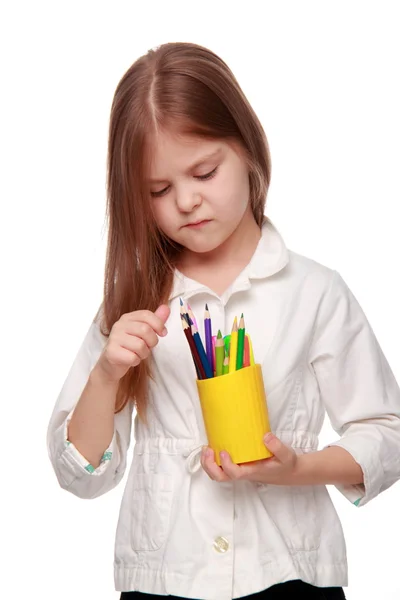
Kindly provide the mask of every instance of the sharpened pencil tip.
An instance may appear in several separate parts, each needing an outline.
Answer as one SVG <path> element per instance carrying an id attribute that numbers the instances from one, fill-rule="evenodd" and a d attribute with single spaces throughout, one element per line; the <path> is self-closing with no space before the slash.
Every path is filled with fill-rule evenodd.
<path id="1" fill-rule="evenodd" d="M 232 332 L 237 332 L 238 330 L 237 321 L 237 317 L 235 317 L 232 329 Z"/>
<path id="2" fill-rule="evenodd" d="M 180 298 L 180 304 L 182 307 L 184 303 L 183 302 L 182 298 Z"/>
<path id="3" fill-rule="evenodd" d="M 206 311 L 210 310 L 208 308 L 208 304 L 206 303 L 205 307 Z"/>

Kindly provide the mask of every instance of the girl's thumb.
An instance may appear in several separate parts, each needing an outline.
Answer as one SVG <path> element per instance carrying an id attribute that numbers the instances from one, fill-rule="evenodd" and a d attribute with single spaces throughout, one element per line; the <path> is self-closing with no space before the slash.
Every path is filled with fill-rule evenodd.
<path id="1" fill-rule="evenodd" d="M 170 314 L 170 308 L 166 305 L 161 305 L 155 312 L 154 314 L 158 317 L 165 323 L 167 320 Z"/>

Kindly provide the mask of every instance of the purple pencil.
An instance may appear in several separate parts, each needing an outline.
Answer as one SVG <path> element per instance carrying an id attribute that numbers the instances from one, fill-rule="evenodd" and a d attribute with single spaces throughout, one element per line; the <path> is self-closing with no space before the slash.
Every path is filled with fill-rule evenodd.
<path id="1" fill-rule="evenodd" d="M 206 351 L 207 357 L 213 373 L 215 369 L 213 353 L 212 336 L 212 332 L 211 319 L 207 303 L 205 308 L 204 323 L 205 333 Z"/>

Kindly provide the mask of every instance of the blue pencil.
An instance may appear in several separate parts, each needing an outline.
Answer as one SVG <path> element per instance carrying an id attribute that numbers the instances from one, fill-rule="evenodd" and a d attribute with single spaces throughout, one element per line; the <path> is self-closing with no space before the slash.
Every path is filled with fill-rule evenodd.
<path id="1" fill-rule="evenodd" d="M 213 372 L 209 362 L 202 342 L 196 326 L 193 323 L 191 327 L 192 335 L 194 340 L 206 375 L 206 378 L 213 378 Z"/>

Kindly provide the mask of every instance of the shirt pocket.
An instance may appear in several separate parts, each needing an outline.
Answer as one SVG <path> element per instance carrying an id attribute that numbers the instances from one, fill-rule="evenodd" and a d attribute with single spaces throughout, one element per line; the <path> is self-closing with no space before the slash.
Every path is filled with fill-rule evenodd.
<path id="1" fill-rule="evenodd" d="M 138 551 L 156 551 L 162 546 L 167 536 L 169 525 L 173 491 L 172 477 L 167 474 L 145 473 L 138 473 L 134 475 L 134 480 L 132 489 L 131 516 L 131 545 L 133 550 Z"/>
<path id="2" fill-rule="evenodd" d="M 295 550 L 310 551 L 316 550 L 320 547 L 321 527 L 320 517 L 318 513 L 315 492 L 313 486 L 285 486 L 266 484 L 259 484 L 258 489 L 261 499 L 268 514 L 283 538 L 288 548 Z"/>

